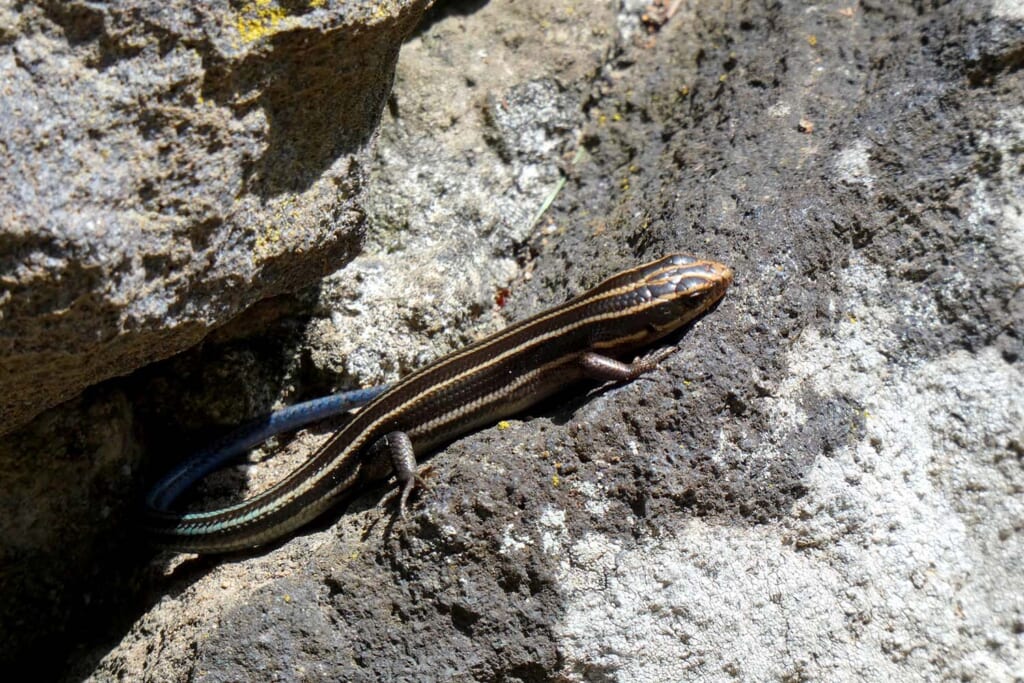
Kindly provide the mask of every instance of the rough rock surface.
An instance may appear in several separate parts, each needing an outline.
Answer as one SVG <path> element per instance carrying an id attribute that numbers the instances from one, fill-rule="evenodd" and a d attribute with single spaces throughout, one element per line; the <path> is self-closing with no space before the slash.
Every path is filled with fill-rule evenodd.
<path id="1" fill-rule="evenodd" d="M 379 120 L 402 38 L 414 27 L 428 0 L 407 0 L 376 8 L 361 3 L 325 2 L 278 4 L 269 1 L 196 3 L 135 0 L 104 3 L 78 1 L 5 4 L 0 10 L 0 345 L 0 435 L 90 385 L 182 351 L 256 301 L 313 282 L 359 250 L 365 217 L 360 201 L 365 179 L 359 157 Z"/>
<path id="2" fill-rule="evenodd" d="M 442 5 L 406 45 L 369 175 L 370 251 L 311 293 L 269 303 L 199 349 L 79 397 L 77 411 L 120 428 L 69 434 L 53 410 L 16 435 L 25 460 L 44 453 L 37 435 L 65 434 L 54 467 L 108 467 L 118 485 L 91 495 L 112 505 L 127 499 L 153 461 L 172 456 L 178 432 L 236 418 L 324 386 L 389 377 L 481 331 L 559 301 L 623 266 L 676 249 L 715 257 L 735 267 L 738 280 L 722 305 L 688 333 L 663 368 L 631 384 L 566 396 L 506 425 L 471 434 L 434 455 L 410 519 L 397 519 L 387 489 L 372 491 L 285 543 L 242 558 L 152 557 L 127 542 L 107 565 L 120 573 L 90 576 L 96 596 L 116 584 L 123 603 L 113 617 L 95 605 L 76 608 L 95 624 L 69 664 L 69 680 L 766 680 L 1012 680 L 1024 677 L 1024 373 L 1020 368 L 1024 319 L 1024 14 L 1015 3 L 741 2 L 590 3 L 496 0 Z M 279 444 L 284 455 L 216 477 L 202 494 L 211 502 L 229 500 L 277 479 L 330 433 L 322 426 Z M 103 522 L 109 538 L 132 538 L 125 514 Z M 434 283 L 453 283 L 429 304 L 413 300 Z M 561 180 L 567 180 L 541 221 L 533 219 Z M 430 312 L 448 307 L 458 330 Z M 331 338 L 344 339 L 350 350 L 332 351 Z M 423 213 L 448 224 L 430 229 Z"/>
<path id="3" fill-rule="evenodd" d="M 55 644 L 54 636 L 89 613 L 122 602 L 116 585 L 135 571 L 120 560 L 121 539 L 106 532 L 134 516 L 141 453 L 132 400 L 116 384 L 80 395 L 85 387 L 183 351 L 259 299 L 310 285 L 359 250 L 365 230 L 365 151 L 389 92 L 400 43 L 417 24 L 427 0 L 402 1 L 374 7 L 351 3 L 189 2 L 71 2 L 0 3 L 0 435 L 59 401 L 67 401 L 0 442 L 0 585 L 2 589 L 0 661 Z"/>

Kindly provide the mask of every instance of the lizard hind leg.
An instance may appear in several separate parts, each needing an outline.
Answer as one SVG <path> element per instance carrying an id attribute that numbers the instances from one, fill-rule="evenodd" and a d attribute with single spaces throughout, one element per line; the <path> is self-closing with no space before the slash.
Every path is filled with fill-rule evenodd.
<path id="1" fill-rule="evenodd" d="M 416 487 L 430 488 L 417 472 L 417 464 L 412 443 L 407 433 L 400 431 L 393 431 L 380 438 L 372 447 L 370 462 L 373 475 L 379 475 L 375 478 L 384 477 L 388 471 L 393 472 L 400 487 L 399 513 L 404 519 L 410 495 Z"/>

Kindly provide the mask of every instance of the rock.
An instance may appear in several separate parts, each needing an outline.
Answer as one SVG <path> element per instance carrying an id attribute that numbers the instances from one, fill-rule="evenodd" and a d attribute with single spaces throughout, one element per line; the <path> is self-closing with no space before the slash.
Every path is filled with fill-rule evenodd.
<path id="1" fill-rule="evenodd" d="M 129 585 L 135 566 L 125 562 L 124 524 L 135 517 L 141 448 L 133 408 L 119 387 L 84 389 L 188 349 L 253 303 L 304 287 L 351 258 L 364 241 L 366 148 L 390 89 L 399 47 L 428 4 L 426 0 L 392 3 L 385 10 L 352 3 L 281 5 L 261 0 L 243 3 L 90 2 L 22 3 L 0 9 L 0 434 L 24 426 L 0 442 L 0 506 L 4 513 L 0 568 L 4 596 L 0 660 L 33 656 L 71 623 L 81 630 L 81 615 L 94 608 L 118 615 L 116 584 Z M 65 404 L 25 423 L 59 401 Z"/>
<path id="2" fill-rule="evenodd" d="M 444 5 L 407 42 L 369 169 L 366 206 L 373 228 L 364 254 L 291 302 L 280 298 L 172 360 L 90 389 L 75 405 L 96 431 L 59 442 L 60 451 L 93 461 L 113 490 L 73 496 L 128 508 L 126 488 L 137 487 L 213 422 L 229 422 L 320 388 L 394 377 L 473 337 L 575 294 L 613 271 L 669 251 L 697 252 L 733 265 L 738 278 L 721 306 L 693 327 L 659 370 L 632 383 L 572 393 L 506 423 L 467 436 L 430 456 L 409 519 L 396 518 L 391 488 L 373 489 L 279 545 L 242 557 L 198 559 L 140 551 L 119 507 L 107 524 L 107 539 L 125 539 L 105 565 L 78 559 L 92 601 L 66 620 L 69 635 L 45 641 L 52 651 L 71 651 L 69 680 L 412 680 L 963 679 L 1010 680 L 1024 676 L 1022 539 L 1024 520 L 1021 219 L 1024 199 L 1018 152 L 1024 145 L 1023 18 L 1013 3 L 932 5 L 669 2 L 590 3 L 494 0 Z M 273 443 L 199 493 L 208 506 L 235 500 L 281 478 L 330 435 L 330 424 Z M 11 438 L 24 463 L 46 446 L 31 435 L 78 424 L 49 410 Z M 119 438 L 127 474 L 105 472 Z M 22 478 L 25 508 L 46 488 Z M 30 530 L 19 531 L 37 545 L 60 537 Z"/>
<path id="3" fill-rule="evenodd" d="M 124 1 L 99 5 L 90 2 L 30 3 L 0 13 L 0 122 L 2 185 L 0 212 L 0 435 L 95 383 L 178 353 L 255 302 L 308 284 L 351 258 L 360 245 L 364 228 L 362 155 L 388 94 L 399 44 L 421 15 L 427 0 L 395 3 L 383 13 L 349 3 L 312 3 L 286 7 L 266 1 L 203 4 Z"/>

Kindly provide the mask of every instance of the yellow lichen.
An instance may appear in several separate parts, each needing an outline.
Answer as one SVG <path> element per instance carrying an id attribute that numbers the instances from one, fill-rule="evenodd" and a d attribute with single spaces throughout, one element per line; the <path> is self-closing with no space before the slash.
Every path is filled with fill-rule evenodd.
<path id="1" fill-rule="evenodd" d="M 277 6 L 270 0 L 254 0 L 243 5 L 235 23 L 235 27 L 242 40 L 246 42 L 253 42 L 273 33 L 287 16 L 287 12 L 282 8 Z"/>
<path id="2" fill-rule="evenodd" d="M 261 233 L 256 235 L 255 242 L 255 250 L 257 258 L 261 260 L 272 254 L 274 245 L 281 241 L 282 235 L 280 228 L 274 224 L 269 224 Z"/>

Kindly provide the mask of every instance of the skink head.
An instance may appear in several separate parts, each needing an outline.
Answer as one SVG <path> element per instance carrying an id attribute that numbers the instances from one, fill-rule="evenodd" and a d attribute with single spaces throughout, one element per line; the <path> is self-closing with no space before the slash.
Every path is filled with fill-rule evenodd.
<path id="1" fill-rule="evenodd" d="M 651 317 L 659 319 L 651 323 L 659 327 L 667 327 L 666 333 L 691 321 L 720 300 L 733 280 L 733 270 L 722 264 L 708 260 L 702 260 L 682 254 L 672 254 L 645 266 L 637 285 L 639 299 L 652 302 Z"/>
<path id="2" fill-rule="evenodd" d="M 620 347 L 625 348 L 648 344 L 675 331 L 699 316 L 720 300 L 733 280 L 732 270 L 723 264 L 682 254 L 671 254 L 658 260 L 632 269 L 607 280 L 587 294 L 595 297 L 595 304 L 606 310 L 610 324 L 608 330 L 600 336 L 608 336 L 594 346 L 606 348 Z"/>

